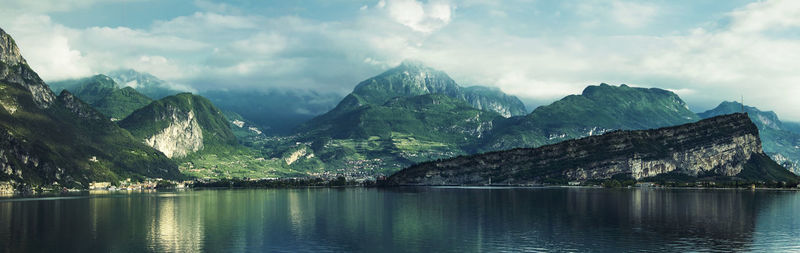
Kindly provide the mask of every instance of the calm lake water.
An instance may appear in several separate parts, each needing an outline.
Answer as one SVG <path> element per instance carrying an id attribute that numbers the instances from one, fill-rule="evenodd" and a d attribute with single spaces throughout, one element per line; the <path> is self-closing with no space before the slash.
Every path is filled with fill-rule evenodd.
<path id="1" fill-rule="evenodd" d="M 800 251 L 800 192 L 756 190 L 626 189 L 553 188 L 411 188 L 377 189 L 353 188 L 339 189 L 313 188 L 309 189 L 261 189 L 195 190 L 164 192 L 70 196 L 53 198 L 17 199 L 0 199 L 0 251 L 7 252 L 263 252 L 309 252 L 332 251 L 401 252 L 561 251 L 600 252 L 643 251 L 662 252 L 707 251 Z"/>

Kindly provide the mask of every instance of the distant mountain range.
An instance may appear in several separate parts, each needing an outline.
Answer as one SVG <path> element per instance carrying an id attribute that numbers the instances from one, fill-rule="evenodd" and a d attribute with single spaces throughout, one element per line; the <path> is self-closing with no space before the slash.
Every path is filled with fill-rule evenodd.
<path id="1" fill-rule="evenodd" d="M 50 86 L 53 90 L 68 90 L 76 96 L 96 109 L 104 115 L 115 121 L 126 117 L 135 110 L 147 105 L 153 100 L 130 87 L 123 87 L 119 85 L 111 78 L 105 75 L 96 75 L 94 76 L 80 79 L 52 82 Z"/>
<path id="2" fill-rule="evenodd" d="M 267 135 L 271 136 L 292 134 L 296 127 L 316 116 L 323 114 L 333 108 L 343 96 L 332 93 L 323 93 L 307 90 L 281 89 L 263 90 L 210 90 L 201 92 L 200 95 L 206 97 L 222 110 L 233 112 L 253 123 Z"/>
<path id="3" fill-rule="evenodd" d="M 10 36 L 2 32 L 0 63 L 0 106 L 0 126 L 5 132 L 0 140 L 0 181 L 44 185 L 53 183 L 81 187 L 92 181 L 152 177 L 175 178 L 189 177 L 210 178 L 346 175 L 360 177 L 390 174 L 418 163 L 480 153 L 521 148 L 534 148 L 583 137 L 599 135 L 617 130 L 643 130 L 692 123 L 702 119 L 741 111 L 741 105 L 729 101 L 712 110 L 698 114 L 691 112 L 679 96 L 667 90 L 602 84 L 588 87 L 579 95 L 571 95 L 528 113 L 521 100 L 498 89 L 478 86 L 462 87 L 444 72 L 410 61 L 361 82 L 340 101 L 338 95 L 292 90 L 255 91 L 206 91 L 198 95 L 180 92 L 171 85 L 149 74 L 126 70 L 79 79 L 54 82 L 52 88 L 63 91 L 57 97 L 25 62 Z M 761 134 L 763 150 L 775 160 L 798 174 L 800 124 L 781 122 L 774 113 L 746 107 L 748 114 Z"/>
<path id="4" fill-rule="evenodd" d="M 136 90 L 140 93 L 152 99 L 158 99 L 186 91 L 172 87 L 169 83 L 158 78 L 148 73 L 137 72 L 137 71 L 130 69 L 125 69 L 121 70 L 118 70 L 105 74 L 115 81 L 120 88 L 126 87 L 130 87 Z"/>

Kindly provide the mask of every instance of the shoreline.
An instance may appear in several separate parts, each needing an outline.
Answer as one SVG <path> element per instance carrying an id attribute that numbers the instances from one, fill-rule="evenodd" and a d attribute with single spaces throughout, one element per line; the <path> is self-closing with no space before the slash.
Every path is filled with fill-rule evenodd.
<path id="1" fill-rule="evenodd" d="M 49 200 L 49 198 L 62 199 L 73 197 L 74 198 L 81 198 L 81 196 L 101 196 L 105 195 L 168 192 L 202 190 L 238 190 L 261 189 L 287 190 L 296 189 L 321 189 L 325 188 L 334 189 L 360 188 L 367 189 L 400 189 L 419 188 L 442 189 L 461 189 L 484 190 L 523 189 L 568 189 L 623 190 L 736 190 L 759 191 L 790 191 L 799 192 L 800 188 L 793 187 L 789 188 L 759 187 L 754 188 L 716 187 L 672 187 L 668 186 L 648 187 L 614 187 L 592 186 L 545 185 L 529 186 L 517 185 L 496 185 L 492 186 L 468 185 L 413 185 L 391 186 L 370 186 L 350 185 L 348 186 L 305 186 L 283 187 L 196 187 L 174 188 L 146 189 L 132 189 L 110 190 L 96 189 L 90 190 L 50 191 L 31 193 L 10 193 L 6 192 L 0 193 L 0 202 L 12 200 L 16 201 L 35 200 Z"/>

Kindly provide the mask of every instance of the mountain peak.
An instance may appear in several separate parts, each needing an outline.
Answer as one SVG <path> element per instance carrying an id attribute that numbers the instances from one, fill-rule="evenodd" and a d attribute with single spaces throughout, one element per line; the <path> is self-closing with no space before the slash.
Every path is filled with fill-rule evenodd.
<path id="1" fill-rule="evenodd" d="M 21 64 L 27 64 L 25 60 L 22 56 L 19 49 L 16 44 L 12 37 L 8 34 L 0 27 L 0 61 L 4 64 L 9 66 L 13 66 Z"/>
<path id="2" fill-rule="evenodd" d="M 21 85 L 29 92 L 37 106 L 42 109 L 47 108 L 55 101 L 55 95 L 39 76 L 30 67 L 22 56 L 19 49 L 12 37 L 0 28 L 0 80 L 10 83 Z"/>
<path id="3" fill-rule="evenodd" d="M 431 76 L 449 78 L 444 72 L 424 64 L 423 62 L 415 60 L 404 60 L 401 64 L 384 72 L 382 75 L 388 74 L 392 74 L 401 73 L 405 75 L 415 77 L 413 76 L 427 77 Z"/>

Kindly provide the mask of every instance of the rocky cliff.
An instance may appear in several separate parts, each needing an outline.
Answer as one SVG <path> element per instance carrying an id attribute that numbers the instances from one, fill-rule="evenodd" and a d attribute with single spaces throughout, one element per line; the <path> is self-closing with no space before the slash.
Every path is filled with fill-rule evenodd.
<path id="1" fill-rule="evenodd" d="M 167 157 L 174 158 L 184 157 L 192 153 L 202 150 L 210 145 L 217 145 L 228 146 L 238 144 L 222 112 L 215 107 L 205 98 L 187 93 L 173 95 L 154 102 L 145 107 L 135 111 L 131 115 L 120 121 L 119 125 L 128 130 L 136 137 L 141 139 L 144 143 L 164 153 Z"/>
<path id="2" fill-rule="evenodd" d="M 526 148 L 495 152 L 424 163 L 405 169 L 391 176 L 389 180 L 392 184 L 403 185 L 482 185 L 491 182 L 495 184 L 538 184 L 552 180 L 573 180 L 606 179 L 619 174 L 641 179 L 667 173 L 681 173 L 693 176 L 706 176 L 711 175 L 734 177 L 742 173 L 753 159 L 762 159 L 766 157 L 762 150 L 758 129 L 745 114 L 732 114 L 712 118 L 689 124 L 651 130 L 629 131 L 616 131 L 602 135 L 567 141 L 538 148 Z"/>
<path id="3" fill-rule="evenodd" d="M 738 102 L 724 101 L 715 108 L 699 114 L 700 117 L 705 118 L 726 114 L 744 111 L 747 112 L 751 119 L 758 127 L 764 151 L 769 155 L 777 162 L 796 174 L 800 174 L 800 132 L 792 131 L 793 124 L 781 121 L 776 113 L 771 111 L 762 111 L 757 108 L 749 106 L 744 106 Z"/>
<path id="4" fill-rule="evenodd" d="M 0 79 L 9 84 L 13 84 L 20 85 L 30 92 L 34 101 L 39 108 L 47 108 L 54 102 L 55 96 L 49 88 L 29 66 L 26 61 L 22 56 L 18 47 L 12 37 L 0 28 Z"/>

